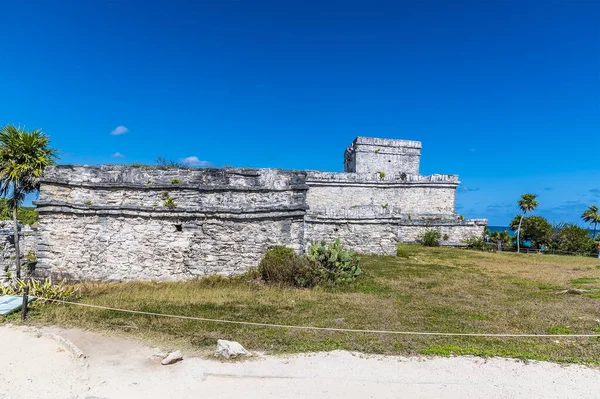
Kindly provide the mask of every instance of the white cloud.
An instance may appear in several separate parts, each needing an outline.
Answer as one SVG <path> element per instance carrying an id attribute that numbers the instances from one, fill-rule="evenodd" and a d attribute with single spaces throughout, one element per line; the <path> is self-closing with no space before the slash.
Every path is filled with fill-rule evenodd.
<path id="1" fill-rule="evenodd" d="M 191 156 L 184 158 L 180 158 L 179 161 L 182 164 L 189 167 L 198 167 L 196 168 L 205 167 L 209 167 L 213 165 L 210 162 L 201 160 L 196 156 Z"/>
<path id="2" fill-rule="evenodd" d="M 109 133 L 112 135 L 121 135 L 126 133 L 129 132 L 128 128 L 122 125 L 118 126 L 113 130 Z"/>
<path id="3" fill-rule="evenodd" d="M 125 158 L 125 155 L 124 155 L 119 152 L 115 152 L 112 156 L 114 158 Z"/>

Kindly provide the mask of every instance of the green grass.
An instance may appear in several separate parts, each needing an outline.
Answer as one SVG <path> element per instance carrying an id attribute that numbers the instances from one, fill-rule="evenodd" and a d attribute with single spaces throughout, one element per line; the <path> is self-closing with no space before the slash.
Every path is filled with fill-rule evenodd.
<path id="1" fill-rule="evenodd" d="M 81 302 L 107 306 L 161 313 L 221 319 L 283 324 L 382 330 L 475 333 L 509 333 L 546 334 L 599 333 L 600 297 L 594 294 L 600 286 L 600 271 L 597 259 L 559 256 L 477 252 L 460 249 L 405 246 L 410 257 L 382 256 L 362 256 L 363 275 L 355 282 L 346 286 L 330 288 L 297 289 L 259 284 L 244 276 L 232 278 L 210 277 L 186 282 L 148 282 L 83 284 Z M 503 356 L 517 358 L 600 365 L 600 340 L 593 338 L 501 338 L 394 335 L 295 330 L 205 322 L 129 314 L 71 306 L 33 303 L 28 323 L 70 326 L 120 334 L 146 340 L 166 348 L 185 348 L 202 352 L 212 349 L 219 338 L 237 340 L 250 349 L 274 353 L 287 353 L 341 349 L 380 354 L 398 354 Z M 565 289 L 581 287 L 583 283 L 590 292 L 584 295 L 564 293 Z M 10 316 L 9 321 L 18 322 L 18 316 Z"/>

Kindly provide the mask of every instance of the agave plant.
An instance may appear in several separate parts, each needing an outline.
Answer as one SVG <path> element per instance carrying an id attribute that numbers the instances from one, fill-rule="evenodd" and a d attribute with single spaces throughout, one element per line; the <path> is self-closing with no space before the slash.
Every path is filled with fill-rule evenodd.
<path id="1" fill-rule="evenodd" d="M 29 295 L 41 298 L 47 299 L 70 300 L 76 298 L 79 294 L 78 288 L 73 285 L 66 285 L 66 281 L 64 280 L 57 284 L 54 284 L 50 278 L 42 280 L 30 279 L 26 280 L 18 279 L 13 280 L 0 287 L 0 293 L 3 295 L 22 295 L 25 287 L 29 286 Z"/>

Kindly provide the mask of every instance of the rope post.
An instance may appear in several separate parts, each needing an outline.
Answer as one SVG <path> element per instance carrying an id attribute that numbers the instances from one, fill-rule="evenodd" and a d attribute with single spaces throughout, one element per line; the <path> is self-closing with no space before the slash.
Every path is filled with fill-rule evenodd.
<path id="1" fill-rule="evenodd" d="M 22 303 L 21 320 L 25 321 L 27 317 L 28 305 L 28 299 L 30 280 L 30 273 L 29 264 L 27 263 L 27 267 L 25 281 L 25 286 L 23 292 L 23 299 Z"/>
<path id="2" fill-rule="evenodd" d="M 27 278 L 26 281 L 26 285 L 23 292 L 23 300 L 22 305 L 21 320 L 23 321 L 26 319 L 27 315 L 28 298 L 29 284 L 29 278 Z"/>

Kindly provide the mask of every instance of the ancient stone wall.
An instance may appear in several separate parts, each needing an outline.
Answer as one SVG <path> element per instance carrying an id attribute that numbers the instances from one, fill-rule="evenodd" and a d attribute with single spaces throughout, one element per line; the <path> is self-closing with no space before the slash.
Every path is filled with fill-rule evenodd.
<path id="1" fill-rule="evenodd" d="M 211 274 L 235 274 L 256 266 L 269 246 L 286 245 L 302 253 L 312 241 L 340 239 L 350 249 L 363 253 L 394 254 L 398 242 L 415 242 L 420 234 L 431 228 L 438 229 L 446 238 L 444 244 L 461 244 L 462 240 L 482 233 L 486 220 L 464 220 L 455 213 L 455 199 L 458 177 L 454 175 L 418 176 L 421 143 L 410 141 L 378 139 L 358 137 L 346 153 L 346 173 L 287 171 L 275 169 L 190 169 L 120 166 L 57 166 L 48 169 L 43 178 L 38 205 L 40 215 L 36 275 L 54 275 L 79 280 L 178 280 Z"/>
<path id="2" fill-rule="evenodd" d="M 12 275 L 15 270 L 15 265 L 16 253 L 14 245 L 13 221 L 0 221 L 0 272 L 5 274 L 9 271 Z M 36 255 L 38 239 L 37 231 L 28 226 L 20 226 L 20 256 L 23 263 L 25 260 L 25 256 Z"/>
<path id="3" fill-rule="evenodd" d="M 339 238 L 348 248 L 361 253 L 368 253 L 392 255 L 396 253 L 397 243 L 417 243 L 420 235 L 429 229 L 439 230 L 443 237 L 448 237 L 441 241 L 441 245 L 463 245 L 463 240 L 475 236 L 481 236 L 484 228 L 487 224 L 487 220 L 426 220 L 422 219 L 414 220 L 409 220 L 388 215 L 381 215 L 377 217 L 364 216 L 348 218 L 311 215 L 306 218 L 305 235 L 307 242 L 325 240 L 331 241 Z"/>
<path id="4" fill-rule="evenodd" d="M 79 280 L 91 279 L 114 280 L 145 279 L 181 279 L 210 274 L 233 274 L 255 266 L 268 247 L 277 244 L 290 246 L 299 252 L 303 251 L 303 219 L 305 212 L 305 173 L 266 169 L 209 169 L 193 170 L 146 167 L 135 168 L 119 166 L 59 166 L 49 169 L 45 175 L 38 203 L 40 240 L 36 273 L 44 275 L 53 274 Z M 169 197 L 172 202 L 171 208 L 166 201 Z"/>
<path id="5" fill-rule="evenodd" d="M 311 212 L 322 213 L 348 209 L 370 207 L 383 209 L 395 214 L 430 216 L 445 216 L 450 218 L 455 216 L 455 194 L 458 183 L 458 177 L 454 175 L 443 175 L 421 176 L 398 174 L 387 174 L 383 178 L 374 173 L 347 173 L 307 172 L 307 183 L 310 187 L 307 197 L 307 202 Z"/>

